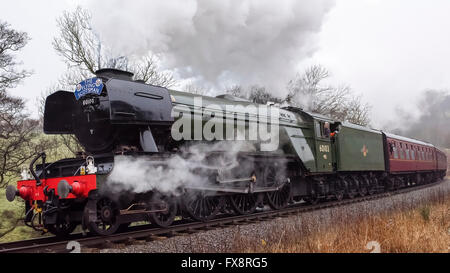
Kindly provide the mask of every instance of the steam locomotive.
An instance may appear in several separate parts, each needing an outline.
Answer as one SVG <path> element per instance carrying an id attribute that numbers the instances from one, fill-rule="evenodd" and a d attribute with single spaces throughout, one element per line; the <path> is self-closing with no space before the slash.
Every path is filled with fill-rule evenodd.
<path id="1" fill-rule="evenodd" d="M 315 203 L 374 194 L 380 192 L 429 183 L 445 178 L 447 159 L 444 153 L 431 144 L 340 121 L 292 107 L 265 106 L 267 111 L 256 111 L 260 105 L 229 95 L 215 97 L 201 96 L 172 90 L 135 81 L 132 73 L 113 69 L 103 69 L 96 72 L 96 77 L 84 81 L 77 86 L 75 92 L 58 91 L 48 96 L 45 103 L 44 130 L 45 134 L 74 134 L 85 149 L 79 156 L 48 163 L 44 152 L 35 158 L 27 169 L 23 170 L 21 180 L 7 188 L 6 197 L 11 202 L 18 196 L 25 201 L 25 223 L 35 229 L 48 231 L 59 236 L 67 236 L 78 226 L 100 235 L 109 235 L 125 229 L 135 221 L 149 221 L 157 226 L 166 227 L 181 218 L 205 222 L 223 213 L 250 214 L 263 207 L 281 209 L 295 202 Z M 205 181 L 198 184 L 192 183 L 178 184 L 176 193 L 164 191 L 157 187 L 138 192 L 128 189 L 112 192 L 111 175 L 119 168 L 118 161 L 143 159 L 149 169 L 158 168 L 165 174 L 172 174 L 168 162 L 175 156 L 184 161 L 193 160 L 191 146 L 199 144 L 211 147 L 219 142 L 235 143 L 240 141 L 234 140 L 209 139 L 199 132 L 207 126 L 214 127 L 213 133 L 227 135 L 231 129 L 233 135 L 241 128 L 244 135 L 250 134 L 264 124 L 271 126 L 276 124 L 275 136 L 278 144 L 273 150 L 264 149 L 264 140 L 251 140 L 251 149 L 236 150 L 231 160 L 238 164 L 228 164 L 229 146 L 203 152 L 200 162 L 188 172 Z M 174 137 L 173 128 L 184 117 L 188 117 L 198 123 L 200 128 L 184 124 L 180 134 L 186 134 L 184 138 Z M 150 173 L 141 181 L 131 181 L 137 185 L 164 183 L 173 181 L 160 181 Z M 133 179 L 133 170 L 124 169 L 121 180 Z M 203 105 L 195 105 L 199 98 Z M 188 177 L 176 177 L 182 181 Z"/>

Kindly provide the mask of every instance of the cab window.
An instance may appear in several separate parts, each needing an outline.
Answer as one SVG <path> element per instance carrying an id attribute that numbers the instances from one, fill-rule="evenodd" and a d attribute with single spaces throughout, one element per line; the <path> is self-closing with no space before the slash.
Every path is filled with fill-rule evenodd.
<path id="1" fill-rule="evenodd" d="M 325 136 L 325 132 L 324 127 L 325 122 L 321 121 L 316 121 L 315 124 L 315 129 L 316 137 L 323 138 L 329 138 L 329 136 Z"/>
<path id="2" fill-rule="evenodd" d="M 321 137 L 322 133 L 321 134 L 322 127 L 321 123 L 316 121 L 315 124 L 316 137 Z"/>

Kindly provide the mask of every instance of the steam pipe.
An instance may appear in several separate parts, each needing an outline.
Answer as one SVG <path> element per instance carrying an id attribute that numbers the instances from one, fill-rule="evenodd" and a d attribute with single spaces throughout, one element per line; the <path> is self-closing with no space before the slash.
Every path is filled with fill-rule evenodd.
<path id="1" fill-rule="evenodd" d="M 42 161 L 43 167 L 42 167 L 44 174 L 44 180 L 45 178 L 45 161 L 46 155 L 44 151 L 43 153 L 41 153 L 36 157 L 34 158 L 30 164 L 29 168 L 30 172 L 35 179 L 36 181 L 36 186 L 40 186 L 42 183 L 40 179 L 37 175 L 34 170 L 34 165 L 37 160 L 42 157 Z"/>

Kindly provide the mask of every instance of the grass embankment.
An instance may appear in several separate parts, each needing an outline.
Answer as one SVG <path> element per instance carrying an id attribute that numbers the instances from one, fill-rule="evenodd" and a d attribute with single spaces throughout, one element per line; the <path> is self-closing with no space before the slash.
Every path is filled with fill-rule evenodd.
<path id="1" fill-rule="evenodd" d="M 376 251 L 384 253 L 437 252 L 450 253 L 450 190 L 439 192 L 413 206 L 407 201 L 383 212 L 369 213 L 370 216 L 364 216 L 373 209 L 369 208 L 356 211 L 351 208 L 344 208 L 338 212 L 334 212 L 329 215 L 322 214 L 304 218 L 302 222 L 291 226 L 286 226 L 272 231 L 267 239 L 255 244 L 237 236 L 233 252 L 255 252 L 308 253 L 356 253 Z"/>

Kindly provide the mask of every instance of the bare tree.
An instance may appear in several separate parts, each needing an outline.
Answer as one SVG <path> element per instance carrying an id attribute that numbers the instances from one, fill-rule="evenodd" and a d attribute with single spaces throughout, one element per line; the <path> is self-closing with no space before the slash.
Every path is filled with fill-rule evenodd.
<path id="1" fill-rule="evenodd" d="M 37 121 L 29 120 L 27 115 L 23 113 L 24 103 L 22 99 L 9 96 L 6 92 L 0 92 L 0 188 L 4 188 L 9 182 L 10 178 L 15 177 L 19 171 L 19 167 L 29 160 L 33 155 L 34 148 L 32 144 L 33 137 L 35 136 L 33 132 L 37 125 Z"/>
<path id="2" fill-rule="evenodd" d="M 226 93 L 236 97 L 245 98 L 246 98 L 246 94 L 245 96 L 243 89 L 240 85 L 235 85 L 228 87 L 225 91 Z"/>
<path id="3" fill-rule="evenodd" d="M 299 107 L 307 111 L 318 113 L 343 121 L 347 121 L 361 125 L 368 125 L 370 121 L 370 106 L 363 103 L 361 97 L 354 94 L 349 86 L 343 85 L 336 87 L 324 84 L 324 81 L 331 76 L 329 72 L 326 68 L 319 65 L 315 65 L 308 68 L 303 74 L 299 74 L 287 84 L 288 94 L 283 98 L 276 97 L 263 86 L 254 85 L 246 89 L 238 85 L 232 86 L 226 90 L 227 93 L 238 97 L 244 98 L 256 103 L 265 104 L 269 101 L 282 104 L 286 104 Z"/>
<path id="4" fill-rule="evenodd" d="M 254 85 L 250 87 L 248 98 L 251 101 L 255 103 L 264 104 L 269 103 L 267 102 L 281 103 L 283 100 L 279 98 L 274 96 L 269 92 L 267 91 L 265 87 L 256 85 Z"/>
<path id="5" fill-rule="evenodd" d="M 54 144 L 51 140 L 44 138 L 37 138 L 40 134 L 38 128 L 39 121 L 32 119 L 23 111 L 25 103 L 21 98 L 12 97 L 5 92 L 0 92 L 0 188 L 4 188 L 8 183 L 17 178 L 20 172 L 20 167 L 27 163 L 32 158 L 42 151 Z"/>
<path id="6" fill-rule="evenodd" d="M 169 88 L 176 84 L 176 82 L 173 77 L 172 73 L 167 71 L 159 71 L 156 58 L 152 56 L 148 55 L 141 58 L 138 62 L 134 63 L 130 69 L 134 72 L 134 79 L 141 80 L 149 84 L 165 87 Z"/>
<path id="7" fill-rule="evenodd" d="M 17 68 L 20 64 L 16 59 L 15 53 L 21 50 L 27 43 L 29 39 L 25 32 L 20 32 L 10 28 L 8 24 L 4 22 L 0 22 L 0 188 L 5 188 L 9 183 L 17 178 L 21 166 L 32 158 L 41 147 L 41 141 L 35 139 L 38 121 L 30 119 L 24 111 L 24 101 L 20 98 L 14 97 L 8 94 L 8 89 L 13 88 L 25 78 L 30 75 L 30 72 Z M 1 215 L 0 234 L 1 238 L 15 229 L 19 222 L 19 218 L 13 210 L 4 210 Z"/>
<path id="8" fill-rule="evenodd" d="M 346 120 L 352 123 L 362 125 L 364 126 L 369 125 L 370 121 L 370 114 L 371 106 L 367 103 L 363 103 L 361 98 L 360 96 L 356 96 L 349 99 L 344 105 L 345 105 L 342 120 Z"/>
<path id="9" fill-rule="evenodd" d="M 325 68 L 319 65 L 315 65 L 310 67 L 302 74 L 297 75 L 295 79 L 291 80 L 288 84 L 289 93 L 286 98 L 286 102 L 292 105 L 297 106 L 309 111 L 329 116 L 338 120 L 347 121 L 361 125 L 368 125 L 370 121 L 370 105 L 362 103 L 361 96 L 355 96 L 350 87 L 345 85 L 336 87 L 325 84 L 324 82 L 330 75 L 329 71 Z"/>
<path id="10" fill-rule="evenodd" d="M 64 12 L 62 16 L 57 20 L 57 25 L 59 29 L 59 35 L 53 39 L 53 46 L 56 51 L 64 60 L 68 66 L 68 70 L 65 76 L 61 80 L 61 85 L 72 87 L 84 79 L 91 77 L 97 69 L 106 68 L 115 68 L 134 72 L 136 80 L 142 80 L 147 83 L 167 87 L 173 86 L 175 83 L 172 73 L 165 71 L 160 71 L 155 57 L 151 55 L 144 56 L 140 58 L 136 59 L 131 56 L 117 56 L 113 55 L 106 44 L 102 40 L 91 24 L 91 14 L 85 9 L 78 7 L 74 12 Z"/>
<path id="11" fill-rule="evenodd" d="M 5 22 L 1 22 L 0 25 L 0 188 L 4 188 L 17 172 L 20 165 L 21 165 L 34 155 L 35 147 L 32 141 L 37 123 L 37 121 L 29 119 L 27 114 L 24 113 L 24 101 L 19 98 L 13 97 L 8 94 L 6 89 L 14 87 L 23 79 L 29 75 L 28 71 L 16 69 L 18 64 L 13 53 L 17 52 L 25 46 L 28 41 L 28 37 L 26 33 L 17 31 L 13 29 Z"/>
<path id="12" fill-rule="evenodd" d="M 63 57 L 68 66 L 78 68 L 79 71 L 94 74 L 96 70 L 101 69 L 102 57 L 100 54 L 101 45 L 98 39 L 94 33 L 90 24 L 91 16 L 87 11 L 79 7 L 72 13 L 66 12 L 56 21 L 59 29 L 59 37 L 55 38 L 53 42 L 53 45 L 58 54 Z"/>
<path id="13" fill-rule="evenodd" d="M 237 85 L 233 86 L 232 86 L 225 91 L 228 94 L 238 97 L 246 99 L 252 102 L 261 104 L 265 104 L 269 102 L 279 103 L 283 102 L 283 99 L 274 96 L 269 92 L 267 90 L 264 86 L 257 85 L 253 85 L 245 89 L 241 86 Z"/>
<path id="14" fill-rule="evenodd" d="M 206 95 L 207 91 L 206 89 L 192 82 L 190 82 L 186 84 L 182 90 L 185 92 L 190 93 L 196 95 Z"/>
<path id="15" fill-rule="evenodd" d="M 16 67 L 21 64 L 15 59 L 14 53 L 22 49 L 27 43 L 29 39 L 27 33 L 14 30 L 10 28 L 10 25 L 5 22 L 0 21 L 0 91 L 15 87 L 21 80 L 30 75 L 30 72 L 24 70 L 20 70 Z"/>

